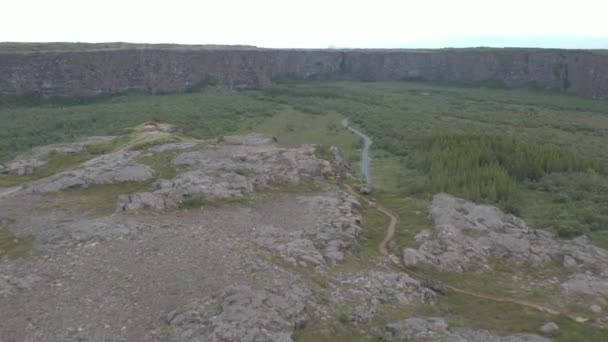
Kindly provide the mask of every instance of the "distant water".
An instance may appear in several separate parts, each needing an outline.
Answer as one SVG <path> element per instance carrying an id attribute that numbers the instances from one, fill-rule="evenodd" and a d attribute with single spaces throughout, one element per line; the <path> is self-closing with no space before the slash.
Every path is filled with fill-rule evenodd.
<path id="1" fill-rule="evenodd" d="M 369 153 L 370 147 L 373 142 L 371 138 L 360 131 L 350 126 L 348 117 L 345 117 L 342 122 L 343 126 L 362 138 L 364 143 L 362 151 L 361 160 L 361 173 L 364 181 L 369 189 L 372 185 L 369 169 L 369 162 L 370 164 Z"/>

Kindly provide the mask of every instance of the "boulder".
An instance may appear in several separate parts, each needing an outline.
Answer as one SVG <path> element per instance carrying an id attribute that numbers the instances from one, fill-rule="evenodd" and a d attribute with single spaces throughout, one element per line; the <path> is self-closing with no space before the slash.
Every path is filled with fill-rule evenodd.
<path id="1" fill-rule="evenodd" d="M 402 260 L 405 266 L 410 267 L 417 266 L 420 262 L 424 260 L 424 256 L 423 258 L 418 251 L 412 248 L 407 248 L 403 250 Z"/>
<path id="2" fill-rule="evenodd" d="M 552 335 L 558 332 L 559 330 L 559 326 L 554 322 L 547 322 L 538 329 L 544 334 L 551 335 Z"/>

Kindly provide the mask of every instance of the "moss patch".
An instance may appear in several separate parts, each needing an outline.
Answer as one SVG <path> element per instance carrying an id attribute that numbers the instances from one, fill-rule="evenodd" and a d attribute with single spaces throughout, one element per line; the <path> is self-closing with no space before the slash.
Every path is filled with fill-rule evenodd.
<path id="1" fill-rule="evenodd" d="M 12 232 L 5 228 L 0 228 L 0 257 L 6 256 L 10 258 L 26 257 L 34 255 L 34 238 L 31 236 L 15 236 Z"/>

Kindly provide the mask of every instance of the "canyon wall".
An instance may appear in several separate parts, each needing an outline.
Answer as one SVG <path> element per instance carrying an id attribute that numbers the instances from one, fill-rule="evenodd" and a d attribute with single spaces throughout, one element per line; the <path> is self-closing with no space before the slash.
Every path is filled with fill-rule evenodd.
<path id="1" fill-rule="evenodd" d="M 608 53 L 579 50 L 516 49 L 450 49 L 428 50 L 304 50 L 262 49 L 250 47 L 154 47 L 140 48 L 127 46 L 122 48 L 58 51 L 14 52 L 0 50 L 0 94 L 37 94 L 47 96 L 87 96 L 112 94 L 132 90 L 155 92 L 181 91 L 213 80 L 219 86 L 232 89 L 261 88 L 269 86 L 274 78 L 285 76 L 307 79 L 343 79 L 373 81 L 384 81 L 409 79 L 447 83 L 514 87 L 527 86 L 596 98 L 608 98 Z"/>

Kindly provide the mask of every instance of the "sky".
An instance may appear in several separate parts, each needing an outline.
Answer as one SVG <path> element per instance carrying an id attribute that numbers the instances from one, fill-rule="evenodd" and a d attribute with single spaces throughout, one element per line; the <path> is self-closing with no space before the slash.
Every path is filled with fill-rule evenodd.
<path id="1" fill-rule="evenodd" d="M 0 19 L 0 41 L 21 42 L 48 42 L 52 41 L 89 42 L 175 43 L 186 44 L 239 44 L 278 48 L 317 48 L 338 47 L 361 48 L 415 48 L 482 46 L 509 46 L 583 48 L 608 48 L 608 0 L 415 0 L 370 0 L 366 1 L 322 0 L 197 0 L 2 0 Z"/>

